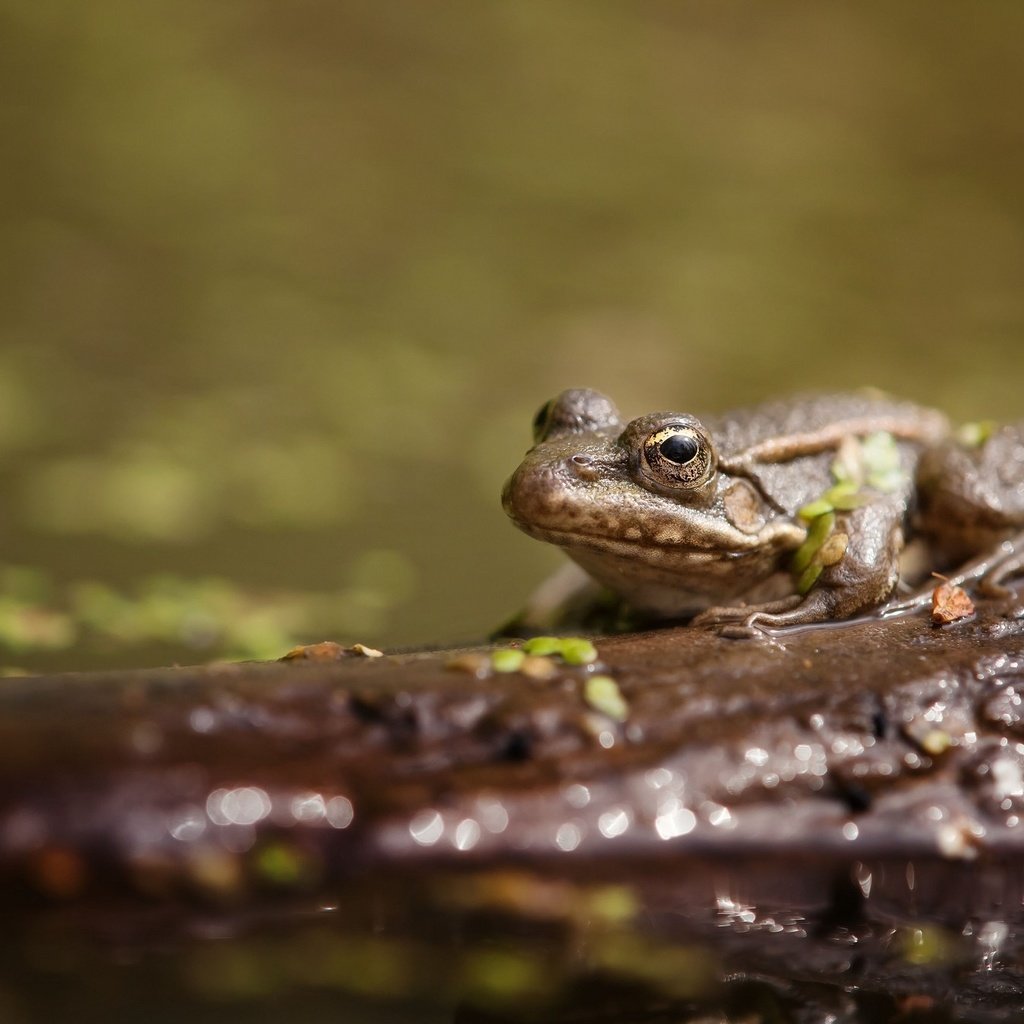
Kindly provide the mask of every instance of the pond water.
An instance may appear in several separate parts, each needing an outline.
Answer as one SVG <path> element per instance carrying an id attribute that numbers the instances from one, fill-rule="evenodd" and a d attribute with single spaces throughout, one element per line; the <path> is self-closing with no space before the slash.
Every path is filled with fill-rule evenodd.
<path id="1" fill-rule="evenodd" d="M 656 408 L 719 409 L 795 389 L 878 385 L 971 418 L 1020 416 L 1024 358 L 1024 136 L 1021 131 L 1023 9 L 1015 3 L 852 8 L 790 0 L 757 10 L 731 3 L 621 5 L 610 1 L 528 0 L 509 5 L 307 0 L 297 5 L 108 0 L 67 5 L 5 0 L 1 113 L 6 148 L 0 178 L 8 203 L 0 227 L 0 472 L 3 500 L 0 588 L 0 661 L 10 671 L 190 662 L 223 656 L 275 656 L 299 640 L 334 639 L 392 646 L 477 638 L 504 619 L 558 559 L 507 524 L 496 496 L 527 444 L 533 410 L 562 387 L 585 385 L 609 391 L 630 415 Z"/>

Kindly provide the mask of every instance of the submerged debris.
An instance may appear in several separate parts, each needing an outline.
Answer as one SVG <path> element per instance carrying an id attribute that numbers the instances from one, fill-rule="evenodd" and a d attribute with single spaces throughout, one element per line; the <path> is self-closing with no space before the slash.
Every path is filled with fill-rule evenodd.
<path id="1" fill-rule="evenodd" d="M 343 660 L 350 657 L 379 658 L 384 656 L 384 652 L 360 643 L 356 643 L 348 647 L 333 641 L 325 641 L 314 644 L 296 646 L 278 660 L 285 662 L 294 661 L 331 662 Z"/>

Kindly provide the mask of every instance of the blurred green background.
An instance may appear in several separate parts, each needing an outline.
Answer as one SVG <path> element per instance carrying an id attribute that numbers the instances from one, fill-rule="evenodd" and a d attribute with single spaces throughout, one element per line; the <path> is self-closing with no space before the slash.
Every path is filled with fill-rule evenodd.
<path id="1" fill-rule="evenodd" d="M 81 668 L 280 654 L 292 641 L 328 638 L 390 646 L 478 638 L 510 612 L 559 558 L 511 528 L 498 505 L 499 487 L 526 447 L 534 409 L 566 385 L 603 388 L 631 415 L 659 407 L 716 410 L 787 390 L 875 384 L 970 418 L 1024 416 L 1024 60 L 1024 8 L 1018 3 L 851 4 L 574 0 L 424 3 L 419 0 L 202 0 L 0 0 L 0 128 L 4 142 L 0 320 L 1 660 L 9 669 Z"/>

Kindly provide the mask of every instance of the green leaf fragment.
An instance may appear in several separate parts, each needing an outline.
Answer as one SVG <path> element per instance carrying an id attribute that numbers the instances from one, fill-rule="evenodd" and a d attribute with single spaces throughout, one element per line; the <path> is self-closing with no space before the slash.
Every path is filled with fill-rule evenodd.
<path id="1" fill-rule="evenodd" d="M 799 577 L 797 583 L 797 590 L 799 594 L 804 595 L 808 593 L 815 583 L 823 570 L 824 566 L 819 563 L 812 563 L 806 567 Z"/>
<path id="2" fill-rule="evenodd" d="M 564 641 L 560 638 L 552 636 L 538 636 L 526 640 L 522 646 L 522 650 L 527 654 L 539 656 L 548 656 L 561 653 Z"/>
<path id="3" fill-rule="evenodd" d="M 855 492 L 856 493 L 843 494 L 832 499 L 832 504 L 835 511 L 849 511 L 860 507 L 868 503 L 871 499 L 866 495 Z"/>
<path id="4" fill-rule="evenodd" d="M 567 664 L 574 665 L 589 664 L 597 660 L 598 656 L 596 649 L 590 640 L 578 637 L 570 637 L 538 636 L 524 642 L 521 650 L 527 654 L 540 657 L 555 656 L 561 657 Z"/>
<path id="5" fill-rule="evenodd" d="M 620 692 L 617 682 L 609 675 L 594 675 L 587 679 L 584 686 L 584 698 L 591 707 L 612 719 L 620 722 L 625 721 L 629 713 L 628 704 Z"/>
<path id="6" fill-rule="evenodd" d="M 834 510 L 834 504 L 826 497 L 822 497 L 803 506 L 798 512 L 798 517 L 802 520 L 809 523 L 821 516 Z"/>
<path id="7" fill-rule="evenodd" d="M 861 442 L 861 446 L 866 474 L 866 482 L 873 487 L 884 492 L 892 492 L 898 490 L 905 478 L 902 468 L 899 449 L 894 437 L 889 432 L 881 431 L 870 435 Z"/>
<path id="8" fill-rule="evenodd" d="M 562 643 L 561 656 L 568 665 L 584 665 L 597 661 L 598 653 L 592 642 L 584 638 L 566 638 Z"/>
<path id="9" fill-rule="evenodd" d="M 495 650 L 491 655 L 491 665 L 494 671 L 501 673 L 510 673 L 518 671 L 526 657 L 523 650 L 511 648 Z"/>
<path id="10" fill-rule="evenodd" d="M 997 422 L 992 420 L 964 423 L 955 433 L 956 440 L 964 446 L 974 448 L 982 446 L 995 432 L 998 428 Z"/>
<path id="11" fill-rule="evenodd" d="M 794 572 L 801 573 L 808 567 L 822 545 L 835 528 L 835 513 L 830 511 L 815 518 L 810 524 L 806 538 L 794 554 L 792 562 L 792 568 Z"/>
<path id="12" fill-rule="evenodd" d="M 954 958 L 958 950 L 955 938 L 953 934 L 937 926 L 922 924 L 923 926 L 907 928 L 904 932 L 903 957 L 906 962 L 921 966 L 933 966 L 947 962 Z"/>
<path id="13" fill-rule="evenodd" d="M 838 483 L 849 483 L 858 488 L 863 482 L 863 458 L 860 441 L 855 437 L 851 436 L 844 439 L 831 466 L 831 473 L 834 480 Z"/>
<path id="14" fill-rule="evenodd" d="M 310 867 L 307 858 L 297 849 L 285 843 L 272 843 L 259 849 L 254 856 L 253 865 L 257 873 L 266 880 L 280 886 L 290 886 L 299 884 L 309 875 Z"/>
<path id="15" fill-rule="evenodd" d="M 868 479 L 868 483 L 876 489 L 885 493 L 894 493 L 902 487 L 907 479 L 906 475 L 900 470 L 895 470 L 877 474 L 871 474 Z"/>

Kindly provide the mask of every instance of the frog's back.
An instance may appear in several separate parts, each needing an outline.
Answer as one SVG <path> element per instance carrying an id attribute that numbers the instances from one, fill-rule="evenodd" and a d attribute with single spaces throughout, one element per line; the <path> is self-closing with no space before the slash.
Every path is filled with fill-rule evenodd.
<path id="1" fill-rule="evenodd" d="M 798 395 L 706 418 L 705 422 L 714 437 L 720 455 L 733 456 L 751 449 L 765 448 L 766 452 L 774 445 L 782 447 L 796 439 L 823 433 L 862 435 L 885 431 L 904 441 L 932 444 L 948 435 L 949 423 L 941 412 L 873 390 L 851 392 Z"/>

